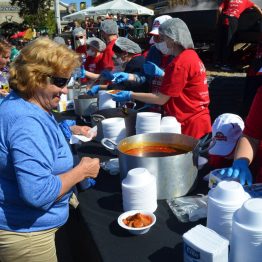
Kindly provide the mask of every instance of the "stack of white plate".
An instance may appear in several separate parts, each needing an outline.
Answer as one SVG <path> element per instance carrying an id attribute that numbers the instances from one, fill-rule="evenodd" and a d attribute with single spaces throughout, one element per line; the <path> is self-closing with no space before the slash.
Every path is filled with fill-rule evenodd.
<path id="1" fill-rule="evenodd" d="M 231 239 L 232 227 L 232 223 L 233 215 L 236 210 L 240 208 L 245 201 L 250 198 L 249 194 L 245 192 L 241 184 L 237 182 L 233 181 L 222 181 L 214 188 L 209 191 L 208 196 L 208 202 L 207 223 L 207 227 L 215 231 L 230 241 Z"/>
<path id="2" fill-rule="evenodd" d="M 236 211 L 233 218 L 232 230 L 232 234 L 230 254 L 230 261 L 235 262 L 260 262 L 262 259 L 262 198 L 254 198 L 248 200 L 243 204 L 241 208 Z"/>
<path id="3" fill-rule="evenodd" d="M 122 182 L 122 187 L 123 207 L 124 211 L 135 210 L 144 210 L 152 212 L 156 211 L 157 205 L 157 199 L 156 178 L 151 174 L 150 174 L 148 170 L 144 168 L 136 168 L 129 171 L 126 178 Z"/>
<path id="4" fill-rule="evenodd" d="M 126 131 L 125 122 L 124 118 L 116 117 L 114 118 L 109 118 L 101 121 L 102 125 L 103 133 L 104 138 L 108 138 L 110 139 L 117 144 L 118 144 L 120 140 L 124 139 L 126 136 Z"/>
<path id="5" fill-rule="evenodd" d="M 137 112 L 136 125 L 136 134 L 151 133 L 156 133 L 160 132 L 160 127 L 161 115 L 160 113 L 148 112 L 139 112 L 138 114 Z"/>
<path id="6" fill-rule="evenodd" d="M 177 120 L 175 117 L 171 116 L 165 116 L 167 117 L 163 117 L 161 120 L 160 132 L 174 133 L 181 134 L 181 125 Z"/>

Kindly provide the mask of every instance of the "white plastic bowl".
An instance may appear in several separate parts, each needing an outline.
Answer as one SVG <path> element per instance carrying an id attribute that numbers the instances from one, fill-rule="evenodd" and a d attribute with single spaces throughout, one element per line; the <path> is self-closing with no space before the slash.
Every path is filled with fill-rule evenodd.
<path id="1" fill-rule="evenodd" d="M 156 217 L 152 212 L 141 210 L 131 210 L 126 212 L 125 212 L 121 214 L 118 218 L 118 222 L 119 226 L 123 228 L 124 229 L 128 230 L 131 234 L 138 235 L 144 234 L 148 232 L 153 225 L 154 225 L 156 221 Z M 152 223 L 149 225 L 145 227 L 137 228 L 130 227 L 125 225 L 123 221 L 123 219 L 128 218 L 126 217 L 134 215 L 137 213 L 141 213 L 141 214 L 150 216 L 152 219 Z"/>

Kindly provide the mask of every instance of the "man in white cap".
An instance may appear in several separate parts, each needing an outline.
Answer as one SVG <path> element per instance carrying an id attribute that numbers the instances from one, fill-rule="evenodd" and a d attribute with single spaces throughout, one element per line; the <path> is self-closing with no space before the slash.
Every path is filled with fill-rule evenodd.
<path id="1" fill-rule="evenodd" d="M 231 166 L 233 162 L 234 154 L 237 143 L 242 134 L 244 127 L 244 122 L 241 117 L 235 114 L 227 113 L 218 116 L 215 120 L 212 126 L 212 141 L 210 145 L 209 154 L 209 165 L 213 168 L 222 168 Z"/>

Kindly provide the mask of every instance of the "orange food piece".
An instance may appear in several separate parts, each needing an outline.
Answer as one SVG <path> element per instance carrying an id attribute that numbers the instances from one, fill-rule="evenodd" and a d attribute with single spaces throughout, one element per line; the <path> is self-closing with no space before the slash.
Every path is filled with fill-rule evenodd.
<path id="1" fill-rule="evenodd" d="M 137 228 L 139 228 L 147 226 L 151 224 L 152 223 L 152 219 L 149 215 L 145 215 L 140 213 L 137 213 L 131 216 L 128 216 L 128 217 L 122 220 L 124 224 L 130 227 Z"/>
<path id="2" fill-rule="evenodd" d="M 111 90 L 107 92 L 110 94 L 115 94 L 121 91 L 122 90 Z"/>

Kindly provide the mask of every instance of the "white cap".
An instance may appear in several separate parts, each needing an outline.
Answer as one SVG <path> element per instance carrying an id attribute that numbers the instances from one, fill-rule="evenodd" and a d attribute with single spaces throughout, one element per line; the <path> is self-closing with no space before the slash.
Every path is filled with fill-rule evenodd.
<path id="1" fill-rule="evenodd" d="M 212 126 L 212 131 L 213 145 L 209 150 L 209 154 L 213 155 L 226 156 L 230 154 L 231 154 L 237 143 L 239 138 L 241 137 L 243 129 L 244 129 L 244 123 L 241 117 L 235 114 L 226 113 L 217 117 L 214 122 Z"/>
<path id="2" fill-rule="evenodd" d="M 163 15 L 161 16 L 160 16 L 156 18 L 155 19 L 152 26 L 152 29 L 149 34 L 155 35 L 159 35 L 159 33 L 158 29 L 161 24 L 166 21 L 170 19 L 172 19 L 172 17 L 168 15 Z"/>

